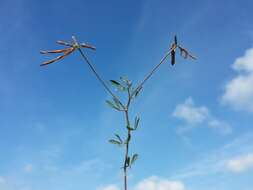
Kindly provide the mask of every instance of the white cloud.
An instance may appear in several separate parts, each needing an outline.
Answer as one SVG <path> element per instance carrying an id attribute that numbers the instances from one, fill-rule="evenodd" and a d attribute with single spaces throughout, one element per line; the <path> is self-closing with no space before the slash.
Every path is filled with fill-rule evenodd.
<path id="1" fill-rule="evenodd" d="M 27 173 L 31 173 L 33 170 L 33 165 L 31 164 L 26 164 L 24 167 L 24 171 Z"/>
<path id="2" fill-rule="evenodd" d="M 246 50 L 245 55 L 242 57 L 240 57 L 236 59 L 234 64 L 233 67 L 235 70 L 240 71 L 253 72 L 253 48 Z"/>
<path id="3" fill-rule="evenodd" d="M 236 109 L 240 110 L 244 110 L 248 111 L 253 112 L 253 87 L 252 89 L 253 83 L 253 48 L 250 48 L 252 49 L 248 49 L 245 53 L 244 56 L 237 58 L 232 66 L 233 69 L 238 72 L 238 75 L 226 84 L 225 89 L 225 91 L 222 97 L 222 101 L 223 103 L 231 106 Z"/>
<path id="4" fill-rule="evenodd" d="M 141 181 L 135 185 L 132 189 L 137 190 L 185 190 L 185 185 L 180 181 L 173 181 L 155 176 L 152 176 Z M 118 186 L 114 185 L 108 185 L 108 186 L 97 188 L 97 190 L 119 190 Z"/>
<path id="5" fill-rule="evenodd" d="M 253 153 L 249 154 L 248 154 L 232 159 L 227 161 L 226 166 L 228 170 L 236 173 L 242 172 L 247 170 L 253 168 Z"/>
<path id="6" fill-rule="evenodd" d="M 160 178 L 155 176 L 149 178 L 142 180 L 144 181 L 139 182 L 134 189 L 137 190 L 185 190 L 185 187 L 183 183 L 179 181 L 172 181 L 165 179 Z"/>
<path id="7" fill-rule="evenodd" d="M 207 108 L 203 106 L 199 107 L 196 107 L 192 99 L 193 98 L 189 98 L 182 104 L 177 105 L 175 111 L 173 112 L 173 116 L 184 120 L 188 123 L 191 124 L 197 124 L 201 123 L 208 117 L 209 113 Z"/>
<path id="8" fill-rule="evenodd" d="M 189 128 L 195 127 L 205 123 L 209 127 L 217 130 L 223 134 L 228 134 L 232 132 L 232 129 L 230 125 L 225 122 L 218 119 L 213 116 L 210 112 L 206 106 L 196 106 L 192 98 L 189 98 L 184 101 L 186 102 L 177 105 L 172 115 L 177 118 L 181 119 L 186 122 L 187 126 L 179 129 L 179 132 L 184 132 L 188 130 L 189 130 Z"/>
<path id="9" fill-rule="evenodd" d="M 221 121 L 216 119 L 212 119 L 208 122 L 208 126 L 211 128 L 219 130 L 221 133 L 226 134 L 230 134 L 232 131 L 232 129 L 230 125 L 223 121 Z"/>

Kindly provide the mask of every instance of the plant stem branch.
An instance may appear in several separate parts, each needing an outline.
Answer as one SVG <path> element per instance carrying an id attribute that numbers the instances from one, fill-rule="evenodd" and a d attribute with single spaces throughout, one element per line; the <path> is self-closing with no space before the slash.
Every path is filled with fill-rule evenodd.
<path id="1" fill-rule="evenodd" d="M 171 52 L 177 48 L 177 46 L 174 46 L 174 47 L 170 49 L 170 51 L 165 54 L 165 55 L 157 65 L 151 70 L 137 87 L 134 91 L 131 96 L 133 96 L 137 90 L 143 87 L 144 83 L 146 83 L 146 82 L 156 71 L 164 62 L 171 53 Z"/>
<path id="2" fill-rule="evenodd" d="M 130 93 L 130 89 L 128 87 L 127 91 L 128 95 L 128 99 L 125 111 L 125 117 L 127 129 L 127 136 L 125 148 L 125 153 L 124 170 L 124 190 L 127 190 L 127 176 L 128 168 L 130 163 L 129 156 L 129 148 L 131 137 L 130 123 L 129 116 L 129 108 L 132 98 Z"/>
<path id="3" fill-rule="evenodd" d="M 129 160 L 128 162 L 129 156 L 129 145 L 131 137 L 131 133 L 130 129 L 128 129 L 128 133 L 126 141 L 125 150 L 125 154 L 124 169 L 124 190 L 127 190 L 127 174 L 128 170 L 127 170 L 129 166 Z M 129 125 L 130 121 L 129 123 L 129 118 L 128 111 L 129 110 L 125 111 L 125 116 L 127 124 L 128 123 L 127 125 Z"/>
<path id="4" fill-rule="evenodd" d="M 89 59 L 85 55 L 81 48 L 78 48 L 79 51 L 82 57 L 86 62 L 92 71 L 95 75 L 96 77 L 101 83 L 109 94 L 114 98 L 118 100 L 120 105 L 123 107 L 124 107 L 120 100 L 110 89 L 104 81 L 100 76 L 94 67 L 91 63 Z"/>

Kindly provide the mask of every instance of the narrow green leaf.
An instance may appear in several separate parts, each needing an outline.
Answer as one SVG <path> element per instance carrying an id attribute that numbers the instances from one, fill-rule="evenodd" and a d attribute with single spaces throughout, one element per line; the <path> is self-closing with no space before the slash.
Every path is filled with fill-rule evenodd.
<path id="1" fill-rule="evenodd" d="M 109 142 L 113 144 L 120 145 L 121 145 L 121 142 L 118 141 L 113 139 L 110 139 Z"/>
<path id="2" fill-rule="evenodd" d="M 138 154 L 134 154 L 132 157 L 131 161 L 131 165 L 137 160 L 139 155 Z"/>
<path id="3" fill-rule="evenodd" d="M 108 100 L 106 100 L 106 102 L 110 107 L 115 109 L 119 111 L 121 109 L 119 107 L 110 101 Z"/>
<path id="4" fill-rule="evenodd" d="M 110 80 L 110 81 L 113 85 L 117 85 L 120 86 L 121 84 L 115 80 Z"/>
<path id="5" fill-rule="evenodd" d="M 122 108 L 122 107 L 119 100 L 118 99 L 113 97 L 113 100 L 115 104 L 118 109 Z"/>
<path id="6" fill-rule="evenodd" d="M 133 96 L 136 97 L 137 97 L 142 89 L 142 87 L 137 87 L 139 88 L 135 89 Z"/>
<path id="7" fill-rule="evenodd" d="M 117 137 L 121 144 L 123 143 L 123 141 L 121 137 L 117 134 L 114 135 Z"/>
<path id="8" fill-rule="evenodd" d="M 140 119 L 137 115 L 135 118 L 134 130 L 135 128 L 135 131 L 138 127 Z"/>
<path id="9" fill-rule="evenodd" d="M 123 86 L 118 82 L 114 80 L 110 80 L 111 84 L 119 90 L 121 91 L 125 91 L 127 89 Z"/>

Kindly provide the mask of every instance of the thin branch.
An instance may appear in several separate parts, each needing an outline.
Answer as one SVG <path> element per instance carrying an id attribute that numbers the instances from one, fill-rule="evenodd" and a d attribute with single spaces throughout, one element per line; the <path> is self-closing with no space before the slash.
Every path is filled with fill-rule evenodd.
<path id="1" fill-rule="evenodd" d="M 124 106 L 119 99 L 110 89 L 104 81 L 100 76 L 94 67 L 89 60 L 85 55 L 81 48 L 78 48 L 78 50 L 80 53 L 82 57 L 86 62 L 89 66 L 92 71 L 95 75 L 96 77 L 101 83 L 109 94 L 113 97 L 119 101 L 120 105 L 124 108 Z"/>
<path id="2" fill-rule="evenodd" d="M 165 55 L 157 65 L 152 69 L 137 87 L 133 92 L 131 96 L 132 97 L 138 89 L 142 88 L 143 86 L 147 81 L 156 71 L 164 62 L 171 53 L 173 51 L 178 47 L 176 46 L 174 46 L 174 47 L 170 49 L 170 51 L 165 54 Z"/>

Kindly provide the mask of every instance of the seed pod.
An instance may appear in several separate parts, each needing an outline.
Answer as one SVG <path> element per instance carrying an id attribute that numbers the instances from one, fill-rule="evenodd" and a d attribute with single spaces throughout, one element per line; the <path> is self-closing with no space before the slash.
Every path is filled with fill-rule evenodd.
<path id="1" fill-rule="evenodd" d="M 177 44 L 177 36 L 175 34 L 174 38 L 174 42 L 176 46 Z"/>
<path id="2" fill-rule="evenodd" d="M 75 49 L 74 48 L 70 48 L 66 51 L 67 50 L 63 51 L 66 52 L 62 55 L 57 57 L 56 58 L 42 63 L 40 66 L 44 66 L 55 62 L 62 59 L 73 52 Z"/>
<path id="3" fill-rule="evenodd" d="M 175 50 L 172 50 L 171 53 L 171 65 L 174 65 L 175 63 Z"/>
<path id="4" fill-rule="evenodd" d="M 94 50 L 96 50 L 96 47 L 93 46 L 88 44 L 82 43 L 79 45 L 84 48 L 88 48 Z"/>

